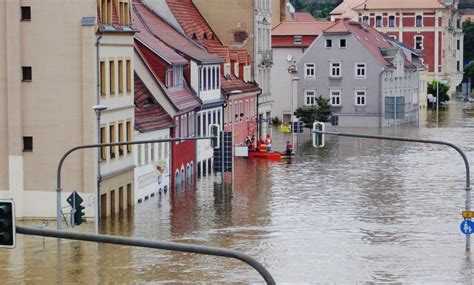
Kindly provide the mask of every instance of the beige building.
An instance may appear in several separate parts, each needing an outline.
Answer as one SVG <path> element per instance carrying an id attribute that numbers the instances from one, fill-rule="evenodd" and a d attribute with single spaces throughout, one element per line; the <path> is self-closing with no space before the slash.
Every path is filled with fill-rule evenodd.
<path id="1" fill-rule="evenodd" d="M 108 107 L 101 117 L 101 138 L 103 142 L 132 140 L 134 119 L 133 76 L 133 31 L 129 28 L 131 0 L 72 0 L 62 4 L 55 0 L 7 0 L 0 3 L 0 198 L 15 199 L 17 218 L 56 217 L 56 172 L 60 158 L 70 148 L 80 145 L 97 143 L 97 121 L 92 106 L 102 104 Z M 133 201 L 133 158 L 128 147 L 102 149 L 101 156 L 105 159 L 101 163 L 102 181 L 101 188 L 102 214 L 106 215 L 128 207 Z M 66 199 L 72 191 L 78 191 L 84 200 L 87 216 L 94 216 L 97 179 L 97 149 L 76 151 L 66 159 L 62 169 L 62 205 L 67 206 Z M 95 45 L 99 41 L 98 50 Z"/>
<path id="2" fill-rule="evenodd" d="M 254 78 L 262 90 L 262 94 L 259 97 L 258 111 L 259 121 L 259 131 L 261 136 L 265 136 L 267 132 L 268 123 L 271 122 L 272 114 L 272 102 L 273 104 L 271 85 L 271 71 L 273 64 L 273 54 L 271 44 L 271 29 L 277 25 L 282 21 L 291 19 L 287 6 L 288 0 L 193 0 L 194 5 L 198 8 L 201 13 L 223 43 L 233 49 L 244 49 L 248 51 L 251 56 L 254 69 Z"/>

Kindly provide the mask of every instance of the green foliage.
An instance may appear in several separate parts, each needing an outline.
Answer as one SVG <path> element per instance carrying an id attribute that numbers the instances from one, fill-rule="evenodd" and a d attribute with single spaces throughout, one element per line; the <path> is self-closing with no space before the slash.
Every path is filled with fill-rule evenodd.
<path id="1" fill-rule="evenodd" d="M 464 77 L 467 78 L 474 78 L 474 60 L 473 62 L 471 62 L 467 65 L 464 67 Z"/>
<path id="2" fill-rule="evenodd" d="M 473 60 L 474 60 L 474 49 L 472 48 L 474 45 L 474 24 L 470 21 L 466 21 L 463 23 L 464 41 L 464 58 L 468 60 L 469 62 Z"/>
<path id="3" fill-rule="evenodd" d="M 272 118 L 272 124 L 275 125 L 280 125 L 282 123 L 280 119 L 276 116 Z"/>
<path id="4" fill-rule="evenodd" d="M 329 13 L 342 1 L 326 0 L 322 0 L 318 1 L 314 0 L 290 0 L 290 2 L 294 7 L 296 11 L 301 12 L 308 12 L 312 14 L 316 18 L 326 19 L 329 18 Z"/>
<path id="5" fill-rule="evenodd" d="M 324 122 L 328 122 L 331 115 L 331 107 L 329 103 L 329 99 L 320 96 L 316 98 L 317 106 L 307 106 L 296 109 L 295 115 L 297 118 L 305 123 L 305 127 L 312 128 L 312 126 L 315 121 Z"/>
<path id="6" fill-rule="evenodd" d="M 438 102 L 443 102 L 448 101 L 450 100 L 450 96 L 448 94 L 450 86 L 448 84 L 444 84 L 440 82 L 439 83 L 439 89 L 440 101 Z M 434 80 L 430 82 L 428 82 L 428 94 L 432 94 L 435 97 L 437 97 L 437 82 L 438 81 Z"/>

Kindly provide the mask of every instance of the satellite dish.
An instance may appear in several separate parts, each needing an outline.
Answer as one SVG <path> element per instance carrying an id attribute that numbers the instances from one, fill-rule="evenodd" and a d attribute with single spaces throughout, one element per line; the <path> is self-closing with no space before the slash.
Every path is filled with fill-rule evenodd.
<path id="1" fill-rule="evenodd" d="M 287 59 L 288 62 L 291 62 L 293 58 L 291 54 L 288 54 L 286 59 Z"/>

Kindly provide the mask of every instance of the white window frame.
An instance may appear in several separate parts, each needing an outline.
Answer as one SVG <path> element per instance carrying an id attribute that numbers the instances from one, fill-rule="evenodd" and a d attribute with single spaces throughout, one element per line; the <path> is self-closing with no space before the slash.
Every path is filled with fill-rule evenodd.
<path id="1" fill-rule="evenodd" d="M 376 16 L 375 17 L 375 27 L 383 27 L 383 17 L 380 15 Z M 377 21 L 378 17 L 380 20 L 380 22 Z M 377 24 L 380 23 L 380 25 Z"/>
<path id="2" fill-rule="evenodd" d="M 388 27 L 396 27 L 396 16 L 394 15 L 389 15 L 388 18 Z M 391 21 L 390 20 L 393 16 L 393 25 L 391 25 Z"/>
<path id="3" fill-rule="evenodd" d="M 304 90 L 304 106 L 315 106 L 316 104 L 316 90 Z M 312 105 L 310 102 L 308 105 L 308 99 L 310 99 L 311 97 L 313 102 Z M 308 94 L 311 93 L 313 94 Z"/>
<path id="4" fill-rule="evenodd" d="M 342 61 L 330 61 L 329 66 L 329 77 L 334 78 L 342 78 Z M 338 70 L 339 75 L 335 75 L 334 76 L 333 71 Z M 337 67 L 333 66 L 336 64 L 340 65 Z"/>
<path id="5" fill-rule="evenodd" d="M 361 90 L 359 89 L 354 91 L 354 105 L 357 106 L 366 106 L 367 104 L 367 91 L 365 90 Z M 358 97 L 363 98 L 363 103 L 359 103 Z M 364 94 L 359 94 L 359 93 L 363 93 Z"/>
<path id="6" fill-rule="evenodd" d="M 416 14 L 415 17 L 415 21 L 414 26 L 417 27 L 422 27 L 424 26 L 423 23 L 423 19 L 424 21 L 423 16 L 422 14 Z M 419 26 L 418 23 L 417 18 L 420 17 L 421 17 L 421 22 Z"/>
<path id="7" fill-rule="evenodd" d="M 423 50 L 424 48 L 424 36 L 422 35 L 415 35 L 414 38 L 414 49 L 419 50 Z M 421 38 L 421 49 L 417 49 L 416 46 L 417 48 L 417 38 Z"/>
<path id="8" fill-rule="evenodd" d="M 316 64 L 314 63 L 305 63 L 305 78 L 315 78 L 315 70 Z M 312 74 L 308 75 L 308 71 L 311 70 L 312 70 Z M 312 64 L 312 68 L 311 66 Z"/>
<path id="9" fill-rule="evenodd" d="M 366 79 L 367 77 L 367 64 L 365 63 L 355 63 L 355 79 Z M 359 70 L 363 70 L 364 75 L 359 75 L 358 72 Z M 359 66 L 359 65 L 363 65 L 363 68 Z"/>
<path id="10" fill-rule="evenodd" d="M 329 93 L 330 101 L 331 106 L 342 106 L 342 93 L 341 89 L 330 89 Z M 337 103 L 333 103 L 334 100 L 332 99 L 337 99 L 338 102 Z"/>
<path id="11" fill-rule="evenodd" d="M 341 39 L 339 39 L 339 48 L 347 48 L 347 39 L 343 38 Z M 345 44 L 343 47 L 341 44 L 341 43 L 343 40 Z"/>
<path id="12" fill-rule="evenodd" d="M 333 45 L 332 40 L 333 39 L 326 39 L 325 42 L 325 47 L 328 48 L 332 48 Z M 327 44 L 330 43 L 330 46 Z"/>

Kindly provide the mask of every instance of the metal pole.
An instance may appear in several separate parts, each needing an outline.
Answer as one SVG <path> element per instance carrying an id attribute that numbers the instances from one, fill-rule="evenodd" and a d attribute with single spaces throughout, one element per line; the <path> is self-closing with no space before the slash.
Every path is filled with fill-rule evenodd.
<path id="1" fill-rule="evenodd" d="M 120 146 L 142 144 L 151 143 L 170 142 L 192 140 L 197 140 L 212 139 L 215 137 L 212 136 L 208 137 L 186 137 L 180 138 L 160 139 L 140 141 L 123 142 L 100 144 L 82 145 L 69 149 L 61 158 L 58 164 L 57 171 L 57 184 L 56 189 L 57 193 L 56 197 L 57 211 L 56 220 L 57 224 L 57 228 L 59 231 L 62 227 L 61 222 L 61 194 L 62 190 L 61 185 L 61 174 L 62 166 L 66 158 L 72 153 L 77 150 L 86 149 L 107 147 L 114 146 Z"/>
<path id="2" fill-rule="evenodd" d="M 235 114 L 235 110 L 236 108 L 234 104 L 234 99 L 232 96 L 232 153 L 232 158 L 231 156 L 232 162 L 231 178 L 232 188 L 234 184 L 234 154 L 234 147 L 235 139 L 234 141 L 235 133 L 234 135 Z"/>
<path id="3" fill-rule="evenodd" d="M 436 99 L 436 119 L 437 125 L 438 127 L 439 121 L 439 82 L 437 78 L 436 83 L 437 87 L 436 94 L 437 98 Z"/>
<path id="4" fill-rule="evenodd" d="M 322 132 L 316 129 L 315 133 L 319 133 L 331 135 L 347 137 L 364 138 L 371 139 L 390 140 L 395 141 L 410 142 L 430 144 L 444 145 L 452 148 L 456 150 L 461 156 L 463 160 L 465 165 L 466 177 L 466 182 L 465 189 L 466 193 L 465 208 L 466 211 L 470 211 L 471 207 L 471 198 L 470 175 L 470 166 L 467 157 L 463 151 L 457 146 L 451 143 L 446 142 L 442 141 L 430 140 L 426 140 L 407 138 L 399 137 L 395 137 L 376 135 L 359 134 L 353 133 L 329 132 Z M 466 250 L 469 251 L 470 249 L 470 235 L 466 235 Z"/>
<path id="5" fill-rule="evenodd" d="M 276 284 L 272 276 L 264 266 L 251 257 L 243 253 L 233 250 L 214 247 L 169 242 L 155 241 L 140 239 L 122 237 L 118 236 L 106 235 L 86 234 L 82 233 L 52 230 L 37 228 L 17 226 L 15 231 L 18 233 L 27 235 L 42 236 L 68 239 L 95 242 L 141 247 L 159 249 L 183 252 L 225 257 L 237 259 L 242 261 L 254 268 L 263 278 L 267 284 Z"/>
<path id="6" fill-rule="evenodd" d="M 96 191 L 95 216 L 95 233 L 99 235 L 100 211 L 101 204 L 100 197 L 101 189 L 100 189 L 102 177 L 101 179 L 101 171 L 100 167 L 102 158 L 101 152 L 102 154 L 102 148 L 97 148 L 97 171 L 96 184 L 97 182 Z M 99 144 L 101 142 L 100 125 L 100 115 L 101 117 L 100 111 L 96 111 L 97 117 L 97 140 Z"/>
<path id="7" fill-rule="evenodd" d="M 225 134 L 223 126 L 222 125 L 221 138 L 221 182 L 222 186 L 224 186 L 224 182 L 225 166 L 225 162 L 224 157 L 225 153 L 224 148 L 224 144 Z M 222 118 L 222 122 L 224 122 L 224 118 Z M 223 115 L 224 117 L 224 114 Z"/>

